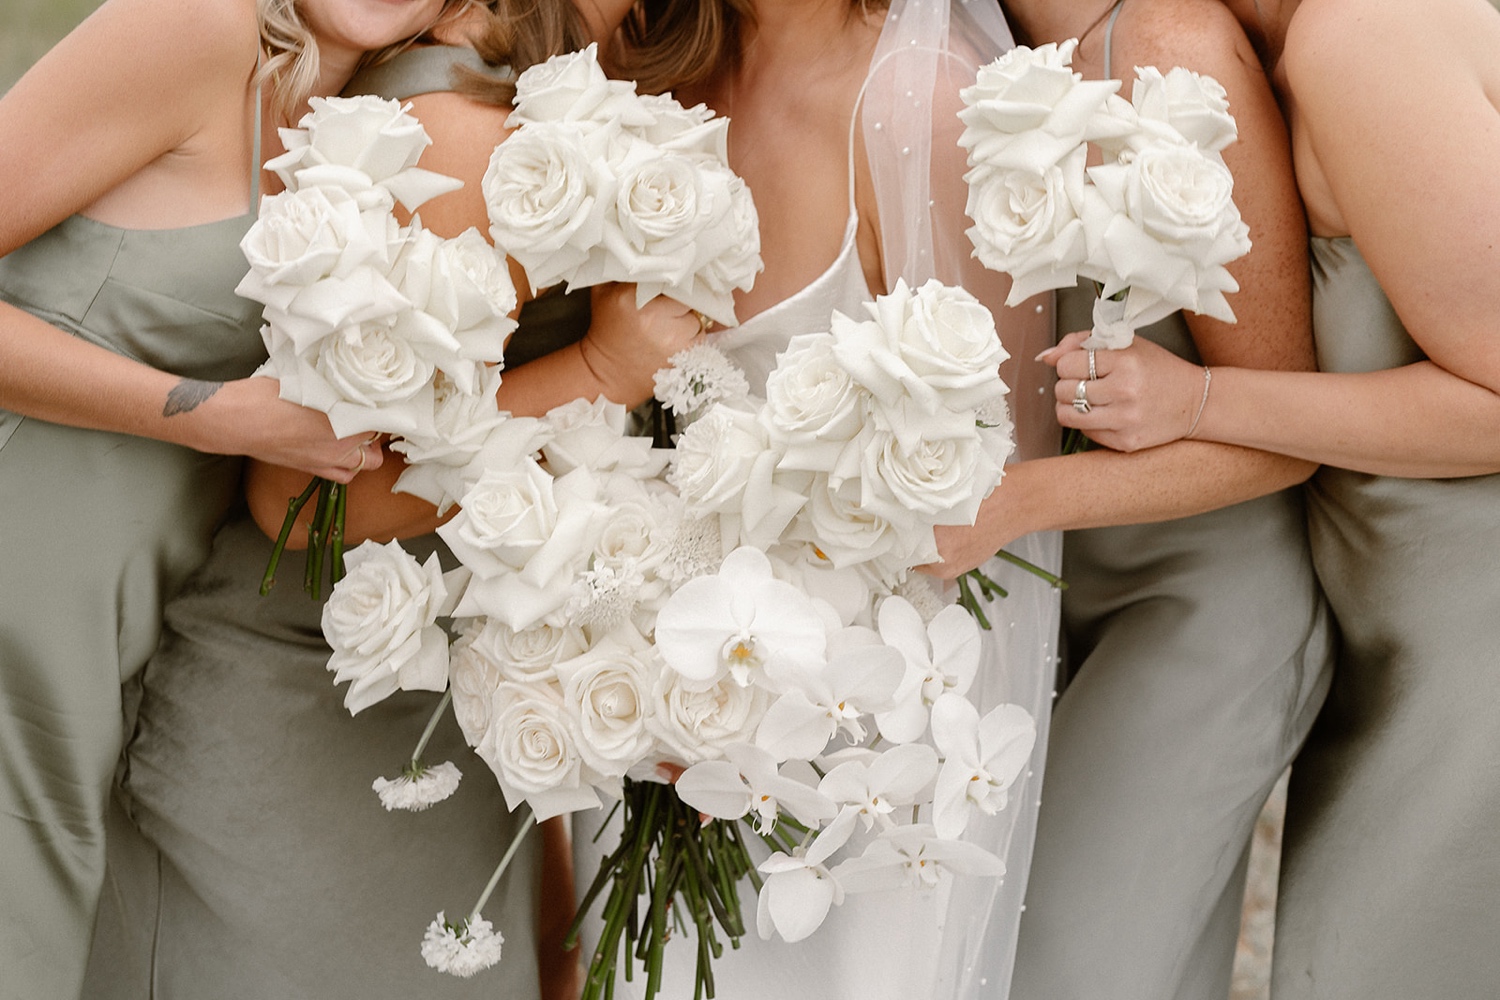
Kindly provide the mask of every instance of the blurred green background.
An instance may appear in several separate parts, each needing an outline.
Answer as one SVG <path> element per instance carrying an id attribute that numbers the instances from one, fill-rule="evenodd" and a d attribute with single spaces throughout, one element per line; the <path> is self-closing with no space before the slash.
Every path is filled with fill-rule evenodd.
<path id="1" fill-rule="evenodd" d="M 19 77 L 58 40 L 100 5 L 101 0 L 0 0 L 0 92 L 8 90 Z"/>

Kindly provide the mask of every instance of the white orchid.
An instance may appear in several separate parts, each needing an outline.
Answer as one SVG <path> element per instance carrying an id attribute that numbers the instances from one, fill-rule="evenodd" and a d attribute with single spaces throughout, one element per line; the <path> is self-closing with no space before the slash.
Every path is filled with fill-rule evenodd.
<path id="1" fill-rule="evenodd" d="M 843 902 L 844 890 L 826 863 L 848 839 L 854 828 L 854 814 L 846 813 L 841 815 L 807 845 L 796 848 L 791 855 L 775 851 L 758 869 L 767 875 L 758 897 L 757 930 L 762 940 L 769 940 L 773 933 L 779 933 L 785 941 L 795 942 L 806 938 L 821 926 L 830 908 Z"/>
<path id="2" fill-rule="evenodd" d="M 906 659 L 906 674 L 896 694 L 897 706 L 890 711 L 877 714 L 876 720 L 881 732 L 888 739 L 903 743 L 919 738 L 927 726 L 929 710 L 943 693 L 963 694 L 968 690 L 977 672 L 981 650 L 979 630 L 972 617 L 961 607 L 952 604 L 926 624 L 913 606 L 903 598 L 893 597 L 883 602 L 878 613 L 879 631 L 883 640 L 900 651 Z"/>
<path id="3" fill-rule="evenodd" d="M 767 711 L 756 736 L 756 744 L 780 760 L 792 758 L 810 760 L 822 753 L 829 741 L 842 731 L 851 743 L 860 743 L 867 737 L 863 717 L 892 707 L 896 689 L 905 675 L 905 660 L 899 652 L 882 643 L 869 629 L 849 628 L 830 636 L 831 649 L 828 663 L 814 670 L 788 671 L 785 680 L 786 690 Z"/>
<path id="4" fill-rule="evenodd" d="M 759 831 L 770 832 L 783 810 L 805 826 L 816 827 L 835 817 L 838 811 L 831 800 L 809 785 L 781 774 L 773 757 L 765 751 L 751 745 L 737 744 L 725 748 L 726 760 L 700 762 L 688 768 L 676 781 L 676 791 L 682 801 L 708 815 L 719 819 L 736 820 L 754 812 Z"/>
<path id="5" fill-rule="evenodd" d="M 689 680 L 710 683 L 727 673 L 742 685 L 750 683 L 768 663 L 780 663 L 796 668 L 815 669 L 823 656 L 827 644 L 825 620 L 807 596 L 788 583 L 775 579 L 769 559 L 759 550 L 741 547 L 728 555 L 716 575 L 689 580 L 667 602 L 658 615 L 655 638 L 665 663 Z"/>
<path id="6" fill-rule="evenodd" d="M 938 772 L 938 755 L 932 747 L 920 742 L 891 747 L 872 760 L 849 759 L 833 767 L 820 782 L 818 790 L 845 809 L 857 815 L 867 831 L 877 823 L 887 828 L 895 824 L 891 816 L 896 809 L 919 803 Z"/>
<path id="7" fill-rule="evenodd" d="M 832 870 L 832 875 L 845 891 L 852 893 L 880 891 L 905 887 L 930 888 L 938 884 L 945 872 L 978 876 L 1003 876 L 1006 870 L 1004 862 L 993 854 L 969 842 L 939 838 L 929 824 L 894 826 L 869 844 L 861 856 L 841 863 Z"/>
<path id="8" fill-rule="evenodd" d="M 958 695 L 944 694 L 932 708 L 933 738 L 944 758 L 934 794 L 934 825 L 940 837 L 956 838 L 962 834 L 975 809 L 992 816 L 1007 806 L 1009 789 L 1028 765 L 1037 735 L 1035 720 L 1018 705 L 1002 704 L 981 718 L 973 703 Z"/>

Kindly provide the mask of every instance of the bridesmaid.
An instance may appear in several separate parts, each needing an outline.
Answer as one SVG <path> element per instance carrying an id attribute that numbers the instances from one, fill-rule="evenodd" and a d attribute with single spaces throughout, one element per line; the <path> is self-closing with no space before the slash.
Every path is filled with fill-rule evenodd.
<path id="1" fill-rule="evenodd" d="M 1240 448 L 1190 442 L 1129 456 L 1100 450 L 1015 465 L 981 513 L 978 530 L 952 533 L 942 572 L 958 573 L 1020 531 L 1064 527 L 1064 673 L 1071 678 L 1056 704 L 1037 846 L 1020 934 L 1014 994 L 1020 1000 L 1060 997 L 1105 1000 L 1199 1000 L 1228 994 L 1253 826 L 1267 794 L 1303 740 L 1327 688 L 1331 636 L 1309 559 L 1299 485 L 1313 470 L 1308 462 Z M 1118 3 L 1007 0 L 1005 5 L 1022 33 L 1037 44 L 1082 38 L 1072 63 L 1085 77 L 1122 79 L 1128 97 L 1136 66 L 1187 67 L 1223 83 L 1241 135 L 1224 153 L 1255 248 L 1232 268 L 1244 291 L 1233 297 L 1237 326 L 1182 312 L 1141 332 L 1142 336 L 1185 358 L 1255 368 L 1306 370 L 1313 366 L 1305 234 L 1284 121 L 1242 29 L 1214 0 L 1124 0 Z M 1074 330 L 1091 324 L 1092 285 L 1059 294 L 1059 329 Z"/>
<path id="2" fill-rule="evenodd" d="M 1500 734 L 1493 717 L 1500 580 L 1492 558 L 1500 533 L 1500 198 L 1500 4 L 1478 0 L 1284 0 L 1234 4 L 1261 38 L 1290 116 L 1298 177 L 1313 235 L 1315 337 L 1322 374 L 1281 374 L 1215 366 L 1211 393 L 1193 437 L 1271 450 L 1325 464 L 1308 491 L 1314 561 L 1344 637 L 1333 692 L 1292 772 L 1273 973 L 1276 1000 L 1493 997 L 1500 974 L 1500 840 Z M 1184 436 L 1183 409 L 1199 405 L 1203 371 L 1142 344 L 1110 360 L 1089 398 L 1102 401 L 1087 417 L 1059 409 L 1060 419 L 1115 447 L 1147 447 Z M 1087 362 L 1073 349 L 1058 359 L 1059 393 L 1070 393 Z"/>
<path id="3" fill-rule="evenodd" d="M 243 510 L 218 533 L 209 559 L 167 606 L 162 643 L 142 674 L 137 727 L 128 747 L 110 841 L 111 893 L 102 912 L 89 983 L 91 998 L 351 998 L 538 996 L 559 1000 L 575 994 L 576 959 L 559 948 L 572 912 L 570 884 L 537 885 L 542 854 L 569 861 L 560 822 L 527 840 L 485 913 L 507 938 L 501 966 L 466 981 L 426 969 L 418 952 L 423 930 L 438 909 L 465 914 L 518 827 L 491 776 L 466 748 L 449 712 L 423 755 L 430 761 L 456 760 L 467 774 L 454 797 L 426 813 L 386 813 L 369 787 L 373 777 L 394 775 L 417 742 L 437 699 L 421 693 L 398 694 L 350 719 L 325 667 L 330 651 L 321 634 L 322 605 L 285 582 L 263 600 L 255 590 L 272 546 Z M 495 143 L 503 138 L 516 72 L 549 56 L 610 36 L 631 0 L 575 6 L 566 0 L 475 8 L 349 82 L 348 91 L 407 101 L 434 140 L 421 166 L 464 179 L 466 187 L 422 206 L 422 225 L 442 236 L 487 225 L 479 182 Z M 525 304 L 508 350 L 501 404 L 516 413 L 537 414 L 580 395 L 602 394 L 632 406 L 650 395 L 652 374 L 700 332 L 699 321 L 682 305 L 659 298 L 637 312 L 632 287 L 598 291 L 591 329 L 589 295 L 546 294 Z M 389 489 L 402 464 L 394 459 L 354 480 L 349 523 L 354 538 L 419 535 L 403 544 L 421 559 L 441 547 L 432 506 Z M 271 534 L 307 473 L 254 463 L 248 489 L 251 510 Z M 538 908 L 547 926 L 533 950 Z"/>
<path id="4" fill-rule="evenodd" d="M 204 5 L 165 0 L 109 0 L 0 98 L 0 183 L 10 196 L 0 217 L 0 630 L 0 948 L 0 997 L 53 999 L 78 995 L 104 870 L 104 812 L 122 736 L 120 682 L 138 671 L 155 645 L 162 604 L 201 559 L 238 481 L 238 455 L 253 455 L 346 481 L 364 456 L 357 439 L 336 440 L 324 415 L 279 401 L 274 381 L 249 377 L 263 357 L 257 308 L 232 293 L 246 266 L 237 245 L 251 223 L 261 177 L 255 164 L 278 150 L 275 126 L 298 118 L 309 93 L 337 93 L 367 52 L 416 33 L 442 15 L 445 0 L 303 0 L 226 0 Z"/>

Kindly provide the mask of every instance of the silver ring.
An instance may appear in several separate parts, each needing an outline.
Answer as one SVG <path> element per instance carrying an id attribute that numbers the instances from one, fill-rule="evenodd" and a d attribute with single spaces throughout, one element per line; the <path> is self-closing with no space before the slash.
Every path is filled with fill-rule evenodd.
<path id="1" fill-rule="evenodd" d="M 1084 380 L 1080 380 L 1074 395 L 1072 405 L 1076 412 L 1083 414 L 1089 413 L 1092 407 L 1087 397 L 1086 386 L 1088 381 Z"/>
<path id="2" fill-rule="evenodd" d="M 1096 380 L 1098 376 L 1097 373 L 1095 356 L 1096 350 L 1093 348 L 1086 349 L 1088 365 L 1088 380 Z"/>

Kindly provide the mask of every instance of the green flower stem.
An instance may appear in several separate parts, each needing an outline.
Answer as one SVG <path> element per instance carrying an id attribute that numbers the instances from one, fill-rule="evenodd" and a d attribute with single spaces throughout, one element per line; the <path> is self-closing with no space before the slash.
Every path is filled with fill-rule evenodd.
<path id="1" fill-rule="evenodd" d="M 267 596 L 275 583 L 275 575 L 288 540 L 297 518 L 318 487 L 319 479 L 314 478 L 298 496 L 288 499 L 288 509 L 261 581 L 259 592 L 261 596 Z"/>
<path id="2" fill-rule="evenodd" d="M 965 608 L 975 619 L 981 628 L 987 631 L 991 629 L 991 625 L 978 600 L 972 592 L 969 582 L 970 578 L 977 575 L 983 577 L 982 573 L 976 569 L 958 577 L 957 581 L 960 592 L 959 604 Z"/>
<path id="3" fill-rule="evenodd" d="M 445 690 L 442 697 L 432 713 L 421 736 L 412 754 L 410 762 L 410 770 L 420 773 L 422 754 L 436 728 L 442 715 L 452 701 L 452 692 L 450 688 Z"/>
<path id="4" fill-rule="evenodd" d="M 520 828 L 509 845 L 471 912 L 468 919 L 470 924 L 478 920 L 483 909 L 517 851 L 535 823 L 531 808 L 527 805 L 519 816 Z"/>
<path id="5" fill-rule="evenodd" d="M 335 514 L 339 504 L 339 498 L 344 488 L 341 484 L 325 480 L 319 494 L 319 502 L 313 525 L 309 534 L 309 564 L 308 568 L 309 592 L 315 601 L 321 598 L 323 571 L 328 550 Z"/>
<path id="6" fill-rule="evenodd" d="M 345 576 L 344 555 L 345 544 L 344 533 L 347 509 L 348 487 L 341 484 L 337 489 L 333 520 L 329 535 L 330 545 L 330 582 L 336 585 Z"/>
<path id="7" fill-rule="evenodd" d="M 1007 562 L 1045 581 L 1056 589 L 1063 590 L 1068 589 L 1068 584 L 1060 577 L 1031 562 L 1002 549 L 995 554 L 997 558 Z"/>

